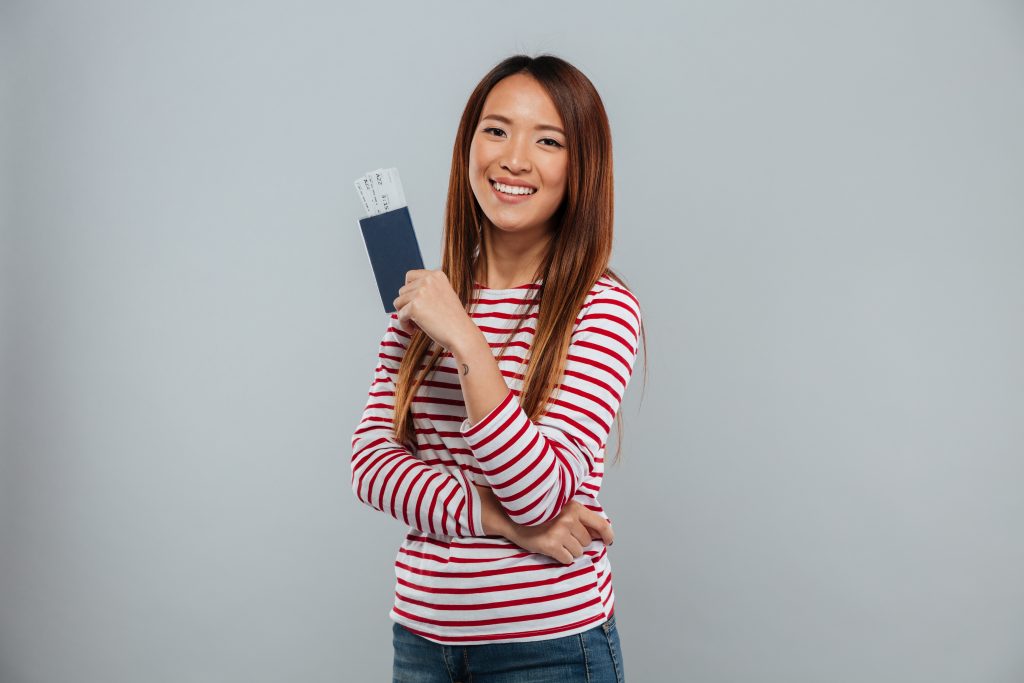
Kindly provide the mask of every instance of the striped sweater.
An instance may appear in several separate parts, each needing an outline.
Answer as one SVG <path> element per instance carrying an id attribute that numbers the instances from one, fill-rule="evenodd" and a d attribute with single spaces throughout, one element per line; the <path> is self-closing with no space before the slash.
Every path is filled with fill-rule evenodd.
<path id="1" fill-rule="evenodd" d="M 518 401 L 537 317 L 540 282 L 507 289 L 489 289 L 476 284 L 470 315 L 497 355 L 510 332 L 520 327 L 497 362 L 510 390 L 501 402 L 474 425 L 468 419 L 454 358 L 447 351 L 413 399 L 415 449 L 405 448 L 393 435 L 395 382 L 408 339 L 393 312 L 382 340 L 368 400 L 352 439 L 351 485 L 360 502 L 392 516 L 410 527 L 393 563 L 397 581 L 391 619 L 433 642 L 451 645 L 543 640 L 577 634 L 604 622 L 614 611 L 612 575 L 604 541 L 594 539 L 570 565 L 523 549 L 500 536 L 483 534 L 480 497 L 473 484 L 491 487 L 511 519 L 521 525 L 540 525 L 556 517 L 568 499 L 576 500 L 610 520 L 597 499 L 602 481 L 606 440 L 636 362 L 641 317 L 637 297 L 606 275 L 592 287 L 573 326 L 565 372 L 547 411 L 531 422 Z"/>

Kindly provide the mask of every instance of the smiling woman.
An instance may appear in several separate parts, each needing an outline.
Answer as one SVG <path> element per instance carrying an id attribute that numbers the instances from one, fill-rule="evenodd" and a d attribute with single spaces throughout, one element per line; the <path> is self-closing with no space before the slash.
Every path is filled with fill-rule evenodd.
<path id="1" fill-rule="evenodd" d="M 598 499 L 605 468 L 605 447 L 635 365 L 643 333 L 639 300 L 608 266 L 612 247 L 613 193 L 611 134 L 602 101 L 590 81 L 576 68 L 557 57 L 516 55 L 495 66 L 470 94 L 456 137 L 445 218 L 441 269 L 408 271 L 383 338 L 366 408 L 352 438 L 352 489 L 360 500 L 409 526 L 395 561 L 396 587 L 392 611 L 395 680 L 453 681 L 447 662 L 457 664 L 457 680 L 481 679 L 514 669 L 525 680 L 620 681 L 624 678 L 608 549 L 615 535 Z"/>
<path id="2" fill-rule="evenodd" d="M 532 76 L 520 73 L 506 77 L 492 89 L 485 100 L 479 126 L 473 137 L 469 155 L 470 186 L 493 226 L 508 231 L 530 232 L 519 238 L 537 240 L 554 229 L 553 215 L 565 196 L 568 161 L 561 116 L 543 86 Z"/>

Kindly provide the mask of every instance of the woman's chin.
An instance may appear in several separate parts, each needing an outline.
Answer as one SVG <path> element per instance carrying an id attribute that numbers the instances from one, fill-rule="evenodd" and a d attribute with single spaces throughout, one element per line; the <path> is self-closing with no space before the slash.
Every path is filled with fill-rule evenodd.
<path id="1" fill-rule="evenodd" d="M 518 232 L 528 230 L 531 226 L 520 221 L 508 221 L 506 220 L 490 218 L 490 222 L 493 227 L 504 232 Z"/>
<path id="2" fill-rule="evenodd" d="M 532 214 L 528 215 L 522 215 L 528 212 L 521 212 L 514 210 L 502 210 L 500 208 L 496 211 L 492 209 L 484 212 L 486 216 L 493 226 L 504 231 L 521 231 L 531 229 L 537 225 L 537 220 Z"/>

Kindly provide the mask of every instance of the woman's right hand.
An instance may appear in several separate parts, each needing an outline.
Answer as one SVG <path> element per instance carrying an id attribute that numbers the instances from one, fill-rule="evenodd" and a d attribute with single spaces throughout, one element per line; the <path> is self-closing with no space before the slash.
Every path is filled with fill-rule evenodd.
<path id="1" fill-rule="evenodd" d="M 583 554 L 583 548 L 595 539 L 603 539 L 608 546 L 612 544 L 614 535 L 611 525 L 603 516 L 574 500 L 570 500 L 562 509 L 557 517 L 541 525 L 527 526 L 510 523 L 505 535 L 511 541 L 526 550 L 545 555 L 567 565 Z"/>

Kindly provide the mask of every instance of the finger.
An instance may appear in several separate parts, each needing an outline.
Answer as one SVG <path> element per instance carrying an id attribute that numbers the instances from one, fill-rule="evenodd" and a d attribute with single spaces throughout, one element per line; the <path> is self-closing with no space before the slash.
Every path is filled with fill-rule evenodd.
<path id="1" fill-rule="evenodd" d="M 409 315 L 407 308 L 399 308 L 397 312 L 397 318 L 401 329 L 407 333 L 411 333 L 419 329 L 417 323 L 407 316 Z"/>
<path id="2" fill-rule="evenodd" d="M 611 545 L 614 540 L 614 534 L 610 524 L 606 519 L 596 512 L 588 509 L 581 513 L 580 517 L 580 521 L 590 529 L 598 533 L 606 545 Z"/>
<path id="3" fill-rule="evenodd" d="M 583 547 L 574 537 L 570 536 L 569 538 L 563 541 L 563 547 L 570 553 L 573 558 L 579 558 L 583 553 Z"/>
<path id="4" fill-rule="evenodd" d="M 422 280 L 423 275 L 416 275 L 417 272 L 430 272 L 428 271 L 419 271 L 413 270 L 407 272 L 405 284 L 398 290 L 399 294 L 408 294 L 420 288 L 423 283 Z"/>
<path id="5" fill-rule="evenodd" d="M 430 271 L 423 269 L 414 269 L 406 272 L 405 283 L 408 284 L 413 281 L 422 277 Z"/>
<path id="6" fill-rule="evenodd" d="M 393 303 L 400 313 L 404 315 L 404 319 L 411 321 L 414 314 L 414 307 L 416 306 L 416 302 L 412 300 L 411 295 L 402 295 L 395 299 Z"/>
<path id="7" fill-rule="evenodd" d="M 573 536 L 583 546 L 589 545 L 593 539 L 591 532 L 582 522 L 576 522 L 571 526 L 570 530 Z"/>
<path id="8" fill-rule="evenodd" d="M 410 303 L 412 303 L 414 298 L 414 290 L 418 287 L 415 284 L 411 285 L 406 285 L 400 288 L 398 297 L 394 301 L 397 308 L 403 307 Z"/>
<path id="9" fill-rule="evenodd" d="M 560 544 L 551 539 L 552 541 L 550 545 L 546 545 L 540 552 L 554 560 L 563 564 L 570 564 L 573 560 L 571 554 Z"/>

